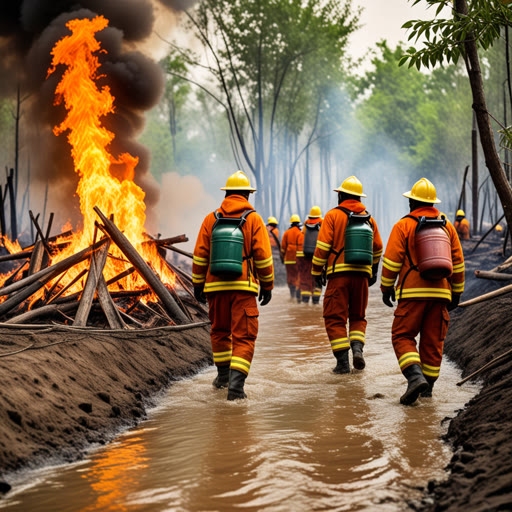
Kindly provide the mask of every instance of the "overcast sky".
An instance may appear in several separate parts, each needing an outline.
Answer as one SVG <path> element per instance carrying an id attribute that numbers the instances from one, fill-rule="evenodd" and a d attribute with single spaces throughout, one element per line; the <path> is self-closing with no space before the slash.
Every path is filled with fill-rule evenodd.
<path id="1" fill-rule="evenodd" d="M 401 27 L 405 22 L 411 19 L 426 18 L 432 17 L 433 13 L 432 9 L 426 10 L 425 6 L 427 2 L 422 2 L 414 7 L 412 7 L 412 2 L 405 0 L 354 0 L 354 6 L 359 5 L 364 8 L 361 20 L 362 28 L 351 37 L 350 53 L 356 58 L 363 57 L 369 48 L 374 47 L 375 43 L 386 38 L 392 47 L 400 40 L 406 41 L 408 34 Z"/>

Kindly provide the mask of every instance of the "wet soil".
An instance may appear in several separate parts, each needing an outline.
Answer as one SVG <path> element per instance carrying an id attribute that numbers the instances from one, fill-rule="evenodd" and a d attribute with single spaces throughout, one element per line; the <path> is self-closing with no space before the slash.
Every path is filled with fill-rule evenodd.
<path id="1" fill-rule="evenodd" d="M 75 330 L 58 327 L 24 329 L 0 328 L 0 481 L 0 495 L 9 490 L 9 476 L 15 470 L 77 460 L 94 444 L 105 444 L 122 431 L 135 425 L 146 416 L 146 408 L 153 405 L 158 395 L 174 381 L 187 376 L 212 363 L 208 323 L 195 327 L 150 329 L 143 331 L 123 331 Z"/>
<path id="2" fill-rule="evenodd" d="M 447 479 L 441 482 L 429 482 L 428 497 L 420 510 L 432 512 L 465 510 L 475 512 L 512 511 L 512 353 L 494 366 L 474 377 L 482 383 L 482 389 L 450 423 L 445 439 L 452 444 L 455 453 L 446 469 L 448 473 Z M 451 313 L 451 324 L 445 344 L 445 354 L 463 370 L 462 376 L 466 377 L 496 357 L 512 349 L 511 343 L 512 335 L 512 293 L 499 298 L 464 308 L 459 308 Z M 503 261 L 499 244 L 490 244 L 471 255 L 466 255 L 466 266 L 467 292 L 462 296 L 465 300 L 497 288 L 504 284 L 474 278 L 474 269 L 489 270 Z"/>

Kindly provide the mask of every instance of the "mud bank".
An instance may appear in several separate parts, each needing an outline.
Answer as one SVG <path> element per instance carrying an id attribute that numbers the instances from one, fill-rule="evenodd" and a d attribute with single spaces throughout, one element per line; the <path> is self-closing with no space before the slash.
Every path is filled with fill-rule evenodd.
<path id="1" fill-rule="evenodd" d="M 173 381 L 189 375 L 212 362 L 208 323 L 192 326 L 172 327 L 139 331 L 123 331 L 75 330 L 58 327 L 27 330 L 0 327 L 0 372 L 2 384 L 0 388 L 0 495 L 9 489 L 9 481 L 13 471 L 24 468 L 78 460 L 92 444 L 105 444 L 121 431 L 135 425 L 146 416 L 146 408 L 154 404 L 157 397 Z"/>
<path id="2" fill-rule="evenodd" d="M 482 384 L 482 389 L 450 423 L 445 439 L 453 445 L 454 454 L 447 468 L 448 478 L 441 482 L 429 482 L 428 497 L 419 509 L 430 512 L 465 510 L 475 512 L 512 511 L 512 354 L 476 377 Z M 496 357 L 512 349 L 512 294 L 497 299 L 455 310 L 451 315 L 451 324 L 445 344 L 445 354 L 463 370 L 462 376 L 466 377 Z M 503 261 L 498 250 L 488 249 L 468 258 L 466 275 L 469 293 L 463 295 L 464 300 L 499 287 L 502 284 L 474 279 L 474 269 L 488 270 Z"/>

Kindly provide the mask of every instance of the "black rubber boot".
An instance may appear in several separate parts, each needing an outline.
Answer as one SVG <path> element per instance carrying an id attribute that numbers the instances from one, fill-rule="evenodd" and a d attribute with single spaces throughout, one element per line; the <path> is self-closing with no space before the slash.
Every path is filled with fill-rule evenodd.
<path id="1" fill-rule="evenodd" d="M 297 289 L 296 292 L 296 298 L 298 303 L 301 303 L 301 293 L 300 289 Z"/>
<path id="2" fill-rule="evenodd" d="M 365 367 L 365 361 L 363 355 L 363 350 L 364 344 L 360 341 L 351 342 L 351 346 L 353 357 L 353 365 L 355 369 L 359 370 L 363 370 Z"/>
<path id="3" fill-rule="evenodd" d="M 291 298 L 295 298 L 296 294 L 296 290 L 295 286 L 289 286 L 289 287 Z"/>
<path id="4" fill-rule="evenodd" d="M 312 303 L 315 304 L 319 304 L 320 300 L 320 296 L 313 296 L 312 299 Z"/>
<path id="5" fill-rule="evenodd" d="M 415 402 L 421 393 L 428 390 L 429 386 L 424 376 L 419 364 L 413 364 L 403 370 L 403 375 L 408 379 L 408 386 L 406 392 L 400 397 L 400 403 L 404 405 L 410 405 Z"/>
<path id="6" fill-rule="evenodd" d="M 333 369 L 333 373 L 338 374 L 345 374 L 350 373 L 349 354 L 349 349 L 340 350 L 333 353 L 337 361 L 337 366 Z"/>
<path id="7" fill-rule="evenodd" d="M 431 398 L 432 396 L 433 388 L 434 384 L 437 379 L 434 379 L 430 377 L 426 376 L 425 377 L 429 386 L 427 390 L 422 392 L 420 396 L 426 398 Z"/>
<path id="8" fill-rule="evenodd" d="M 215 379 L 213 380 L 212 385 L 218 389 L 227 388 L 229 381 L 229 375 L 230 369 L 229 365 L 225 365 L 221 366 L 217 366 L 218 373 Z"/>
<path id="9" fill-rule="evenodd" d="M 247 376 L 246 374 L 237 370 L 231 369 L 229 376 L 229 382 L 227 400 L 233 401 L 231 400 L 243 399 L 248 398 L 244 391 L 244 386 L 245 380 Z"/>
<path id="10" fill-rule="evenodd" d="M 301 297 L 302 303 L 309 303 L 310 297 L 311 296 L 305 295 Z"/>

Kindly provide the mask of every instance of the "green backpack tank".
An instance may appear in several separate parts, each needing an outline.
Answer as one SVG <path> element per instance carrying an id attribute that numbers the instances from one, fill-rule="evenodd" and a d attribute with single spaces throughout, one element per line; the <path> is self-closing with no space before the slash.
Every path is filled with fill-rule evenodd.
<path id="1" fill-rule="evenodd" d="M 372 265 L 373 261 L 373 228 L 371 224 L 371 214 L 362 215 L 355 213 L 345 208 L 337 207 L 346 213 L 348 218 L 345 233 L 344 260 L 346 264 L 365 265 Z"/>
<path id="2" fill-rule="evenodd" d="M 239 217 L 225 217 L 219 212 L 215 212 L 216 221 L 213 226 L 211 238 L 210 261 L 210 266 L 209 270 L 212 275 L 226 279 L 235 279 L 241 276 L 243 272 L 243 264 L 244 258 L 243 253 L 244 239 L 244 235 L 241 228 L 245 224 L 247 216 L 256 210 L 247 210 Z"/>

